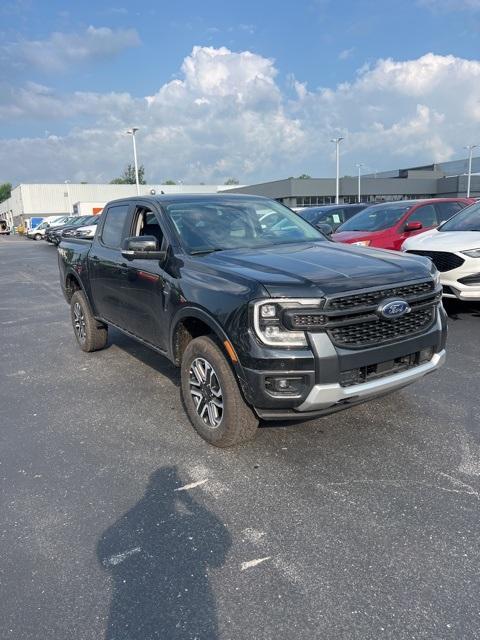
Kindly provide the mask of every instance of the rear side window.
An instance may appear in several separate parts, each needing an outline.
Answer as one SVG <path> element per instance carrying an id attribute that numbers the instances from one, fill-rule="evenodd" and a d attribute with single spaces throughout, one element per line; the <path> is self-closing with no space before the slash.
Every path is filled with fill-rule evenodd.
<path id="1" fill-rule="evenodd" d="M 102 231 L 102 241 L 105 246 L 115 249 L 119 249 L 123 238 L 123 234 L 128 213 L 129 207 L 126 203 L 125 205 L 118 205 L 110 207 L 108 209 L 103 215 L 106 217 Z"/>
<path id="2" fill-rule="evenodd" d="M 440 222 L 446 221 L 466 206 L 462 203 L 456 202 L 440 202 L 435 205 L 438 213 L 438 217 Z"/>

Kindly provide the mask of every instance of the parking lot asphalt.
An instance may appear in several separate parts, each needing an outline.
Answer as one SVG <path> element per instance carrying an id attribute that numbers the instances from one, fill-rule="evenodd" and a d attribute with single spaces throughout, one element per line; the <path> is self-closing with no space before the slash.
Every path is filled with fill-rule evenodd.
<path id="1" fill-rule="evenodd" d="M 217 450 L 200 439 L 188 423 L 180 402 L 177 371 L 166 360 L 113 330 L 106 350 L 87 355 L 76 347 L 67 306 L 59 289 L 56 250 L 47 243 L 0 237 L 0 467 L 1 489 L 0 520 L 0 638 L 34 640 L 265 639 L 407 639 L 480 638 L 479 514 L 480 510 L 480 305 L 450 305 L 448 361 L 443 370 L 385 398 L 305 424 L 265 426 L 252 443 L 230 450 Z"/>

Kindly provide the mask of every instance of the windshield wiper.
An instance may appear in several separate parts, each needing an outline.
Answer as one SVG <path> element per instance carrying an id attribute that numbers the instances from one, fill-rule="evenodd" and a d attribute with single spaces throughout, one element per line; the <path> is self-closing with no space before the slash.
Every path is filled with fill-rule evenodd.
<path id="1" fill-rule="evenodd" d="M 208 249 L 203 249 L 191 251 L 188 253 L 191 255 L 196 255 L 207 254 L 226 250 L 229 248 L 210 248 Z"/>

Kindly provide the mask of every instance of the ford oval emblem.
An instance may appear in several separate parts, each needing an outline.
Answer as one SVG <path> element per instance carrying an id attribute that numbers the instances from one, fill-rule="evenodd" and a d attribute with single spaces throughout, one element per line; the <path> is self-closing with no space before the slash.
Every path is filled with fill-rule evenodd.
<path id="1" fill-rule="evenodd" d="M 392 319 L 400 317 L 410 312 L 411 308 L 409 304 L 404 300 L 390 300 L 382 303 L 378 309 L 378 314 L 385 318 Z"/>

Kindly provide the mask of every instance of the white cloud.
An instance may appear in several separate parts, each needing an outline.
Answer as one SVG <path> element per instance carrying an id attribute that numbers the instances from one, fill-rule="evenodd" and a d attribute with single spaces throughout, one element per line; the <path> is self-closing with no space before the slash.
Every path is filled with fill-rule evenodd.
<path id="1" fill-rule="evenodd" d="M 112 29 L 108 27 L 99 27 L 89 26 L 84 32 L 76 33 L 53 32 L 46 40 L 23 40 L 1 46 L 2 65 L 10 65 L 16 68 L 25 69 L 35 68 L 45 72 L 53 72 L 62 71 L 74 64 L 111 57 L 125 49 L 139 45 L 140 41 L 138 34 L 135 29 Z"/>
<path id="2" fill-rule="evenodd" d="M 136 98 L 127 93 L 76 93 L 62 96 L 46 86 L 30 83 L 20 88 L 0 91 L 0 118 L 7 122 L 38 121 L 39 131 L 54 130 L 52 120 L 75 124 L 67 135 L 7 140 L 0 147 L 0 174 L 13 181 L 109 180 L 120 172 L 131 156 L 131 141 L 124 133 L 131 124 L 139 125 L 138 142 L 140 161 L 145 164 L 148 179 L 154 183 L 169 177 L 197 182 L 221 181 L 233 175 L 245 183 L 305 173 L 313 175 L 332 175 L 334 170 L 332 137 L 340 133 L 346 138 L 342 148 L 342 170 L 349 173 L 356 162 L 361 161 L 371 167 L 393 168 L 460 156 L 464 144 L 476 139 L 480 121 L 480 61 L 430 54 L 408 61 L 382 60 L 360 70 L 352 82 L 345 82 L 334 87 L 310 91 L 305 83 L 290 77 L 288 95 L 282 91 L 277 79 L 277 71 L 272 60 L 247 51 L 236 53 L 226 48 L 195 47 L 183 62 L 178 79 L 163 84 L 154 95 Z"/>
<path id="3" fill-rule="evenodd" d="M 342 50 L 338 55 L 338 59 L 341 60 L 345 60 L 351 57 L 355 49 L 354 47 L 353 47 Z"/>

